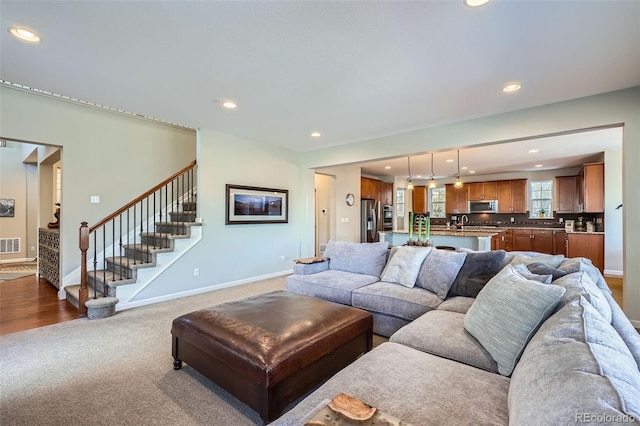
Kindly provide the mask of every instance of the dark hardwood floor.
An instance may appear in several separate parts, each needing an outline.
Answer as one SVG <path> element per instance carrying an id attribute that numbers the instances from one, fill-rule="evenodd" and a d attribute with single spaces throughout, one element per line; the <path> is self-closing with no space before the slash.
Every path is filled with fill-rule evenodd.
<path id="1" fill-rule="evenodd" d="M 0 283 L 0 335 L 26 330 L 75 319 L 79 317 L 77 309 L 65 300 L 58 300 L 58 291 L 54 286 L 44 279 L 40 279 L 35 275 Z"/>

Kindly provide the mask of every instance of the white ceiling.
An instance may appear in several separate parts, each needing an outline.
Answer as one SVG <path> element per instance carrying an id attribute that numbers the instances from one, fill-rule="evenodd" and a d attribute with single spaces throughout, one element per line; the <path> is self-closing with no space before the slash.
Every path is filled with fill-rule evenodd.
<path id="1" fill-rule="evenodd" d="M 577 98 L 640 85 L 640 1 L 494 1 L 476 10 L 463 5 L 462 1 L 134 1 L 0 1 L 0 76 L 3 80 L 196 128 L 202 127 L 301 152 Z M 7 28 L 23 25 L 37 32 L 43 41 L 32 45 L 11 37 Z M 516 80 L 524 85 L 518 93 L 504 94 L 500 89 L 507 82 Z M 216 99 L 234 98 L 240 105 L 236 111 L 223 110 Z M 470 150 L 461 153 L 461 162 L 480 170 L 482 166 L 470 163 Z M 502 149 L 489 154 L 490 160 L 515 155 Z M 319 140 L 309 137 L 312 129 L 323 133 Z M 546 147 L 539 156 L 550 163 Z M 438 160 L 435 174 L 443 173 Z"/>

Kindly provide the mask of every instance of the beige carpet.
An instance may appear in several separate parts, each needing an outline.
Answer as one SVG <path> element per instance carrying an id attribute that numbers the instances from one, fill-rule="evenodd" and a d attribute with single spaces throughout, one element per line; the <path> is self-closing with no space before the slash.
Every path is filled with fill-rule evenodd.
<path id="1" fill-rule="evenodd" d="M 186 365 L 180 371 L 174 371 L 172 365 L 170 328 L 173 318 L 197 309 L 270 291 L 284 289 L 284 276 L 167 302 L 123 311 L 110 318 L 99 320 L 80 319 L 22 332 L 0 336 L 0 422 L 3 426 L 22 425 L 249 425 L 262 423 L 258 415 Z"/>

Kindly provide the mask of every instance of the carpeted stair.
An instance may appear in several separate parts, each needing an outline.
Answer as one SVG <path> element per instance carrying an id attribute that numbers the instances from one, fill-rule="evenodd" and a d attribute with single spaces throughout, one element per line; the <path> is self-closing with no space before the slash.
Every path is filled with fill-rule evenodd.
<path id="1" fill-rule="evenodd" d="M 116 312 L 114 308 L 118 301 L 116 297 L 118 286 L 137 283 L 137 270 L 144 268 L 156 268 L 156 254 L 173 252 L 175 239 L 187 239 L 191 237 L 191 226 L 201 226 L 201 223 L 196 222 L 196 201 L 187 201 L 182 204 L 182 211 L 168 212 L 169 222 L 155 222 L 155 232 L 141 232 L 139 243 L 123 245 L 123 256 L 105 257 L 106 269 L 97 270 L 89 269 L 87 279 L 89 290 L 89 299 L 106 299 L 87 304 L 89 318 L 101 318 L 112 315 Z M 77 308 L 79 304 L 79 293 L 80 285 L 65 286 L 66 299 Z M 95 312 L 89 312 L 95 307 Z"/>

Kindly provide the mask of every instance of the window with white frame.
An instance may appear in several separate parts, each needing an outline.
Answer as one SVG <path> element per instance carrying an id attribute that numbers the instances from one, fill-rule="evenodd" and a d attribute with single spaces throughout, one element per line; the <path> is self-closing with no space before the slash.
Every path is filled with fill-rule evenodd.
<path id="1" fill-rule="evenodd" d="M 446 204 L 446 198 L 445 187 L 440 188 L 436 188 L 430 189 L 430 218 L 446 218 L 446 214 L 445 210 Z"/>
<path id="2" fill-rule="evenodd" d="M 553 204 L 553 180 L 541 180 L 537 181 L 530 181 L 530 218 L 553 218 L 553 212 L 552 208 Z"/>
<path id="3" fill-rule="evenodd" d="M 396 230 L 404 230 L 405 210 L 405 188 L 398 188 L 396 192 Z"/>

